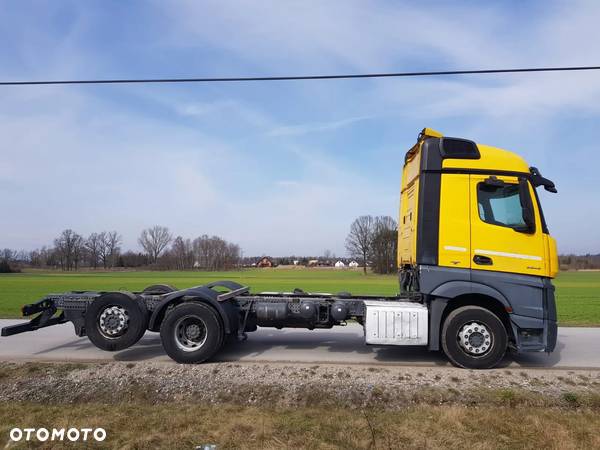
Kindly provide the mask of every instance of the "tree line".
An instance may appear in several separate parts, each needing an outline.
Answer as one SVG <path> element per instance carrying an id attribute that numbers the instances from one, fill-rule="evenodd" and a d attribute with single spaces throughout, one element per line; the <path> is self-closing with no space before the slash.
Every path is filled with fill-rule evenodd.
<path id="1" fill-rule="evenodd" d="M 31 251 L 17 251 L 6 248 L 0 251 L 0 273 L 19 271 L 20 266 L 43 268 L 57 268 L 66 271 L 77 270 L 83 267 L 95 269 L 128 268 L 146 268 L 164 270 L 226 270 L 250 265 L 259 258 L 243 258 L 240 247 L 217 236 L 202 235 L 194 239 L 174 236 L 168 228 L 163 226 L 155 226 L 142 230 L 138 239 L 142 251 L 122 251 L 122 236 L 116 231 L 94 232 L 85 237 L 70 229 L 63 230 L 50 247 L 44 247 Z M 395 273 L 397 269 L 397 240 L 398 226 L 395 220 L 388 216 L 374 216 L 366 215 L 359 217 L 352 222 L 345 244 L 348 255 L 359 262 L 366 274 L 367 266 L 377 273 Z M 600 255 L 563 255 L 559 257 L 562 270 L 600 269 Z M 296 261 L 305 266 L 311 259 L 331 263 L 336 257 L 327 249 L 323 256 L 307 257 L 294 256 L 273 258 L 275 264 L 289 265 Z"/>
<path id="2" fill-rule="evenodd" d="M 560 270 L 600 270 L 600 254 L 588 254 L 586 255 L 560 255 L 559 260 Z"/>
<path id="3" fill-rule="evenodd" d="M 144 267 L 165 270 L 184 270 L 189 269 L 216 270 L 225 270 L 238 267 L 241 256 L 240 247 L 217 236 L 202 235 L 194 239 L 186 239 L 181 236 L 174 237 L 168 228 L 163 226 L 156 226 L 142 230 L 138 240 L 143 252 L 122 251 L 122 236 L 116 231 L 95 232 L 85 237 L 71 229 L 66 229 L 55 239 L 53 247 L 44 247 L 28 252 L 5 249 L 0 252 L 0 272 L 17 272 L 20 265 L 42 268 L 58 268 L 66 271 L 77 270 L 83 267 L 110 269 L 115 267 L 134 268 Z"/>
<path id="4" fill-rule="evenodd" d="M 0 272 L 10 272 L 22 264 L 42 268 L 59 268 L 65 271 L 77 270 L 83 267 L 95 269 L 99 268 L 110 269 L 115 267 L 130 268 L 153 268 L 163 270 L 185 270 L 198 269 L 215 271 L 233 269 L 243 264 L 240 247 L 217 236 L 202 235 L 194 239 L 184 238 L 180 236 L 174 237 L 167 227 L 156 226 L 142 230 L 138 242 L 143 251 L 122 251 L 122 236 L 116 231 L 94 232 L 85 237 L 71 229 L 66 229 L 55 239 L 53 247 L 44 247 L 28 252 L 5 249 L 0 254 Z M 346 246 L 349 256 L 360 261 L 366 274 L 366 267 L 370 265 L 375 273 L 394 273 L 396 269 L 397 224 L 390 216 L 361 216 L 352 223 L 346 242 Z M 280 259 L 282 265 L 297 259 L 308 262 L 311 258 L 290 257 Z M 336 257 L 327 249 L 324 256 L 313 258 L 328 261 Z"/>

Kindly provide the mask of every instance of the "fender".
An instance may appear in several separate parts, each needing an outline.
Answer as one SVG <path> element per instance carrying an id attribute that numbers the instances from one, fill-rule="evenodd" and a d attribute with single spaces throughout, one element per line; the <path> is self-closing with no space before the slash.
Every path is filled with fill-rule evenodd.
<path id="1" fill-rule="evenodd" d="M 429 340 L 428 349 L 435 351 L 441 350 L 439 343 L 441 322 L 447 305 L 455 298 L 467 294 L 478 294 L 493 298 L 499 302 L 508 310 L 512 309 L 510 303 L 502 293 L 491 287 L 480 283 L 476 283 L 468 281 L 450 281 L 437 286 L 428 296 L 430 299 L 430 311 Z"/>
<path id="2" fill-rule="evenodd" d="M 234 321 L 235 315 L 237 311 L 233 304 L 229 302 L 219 302 L 217 299 L 219 293 L 206 286 L 199 286 L 171 293 L 164 298 L 157 306 L 151 315 L 148 327 L 149 331 L 159 331 L 161 322 L 167 307 L 172 304 L 184 299 L 183 301 L 198 300 L 208 303 L 217 311 L 222 320 L 226 334 L 232 333 L 232 322 L 237 325 Z"/>
<path id="3" fill-rule="evenodd" d="M 432 297 L 441 297 L 450 299 L 455 298 L 461 295 L 470 294 L 478 294 L 487 296 L 498 300 L 506 308 L 512 309 L 512 306 L 505 296 L 496 289 L 481 283 L 466 281 L 451 281 L 442 284 L 434 289 L 430 294 Z"/>

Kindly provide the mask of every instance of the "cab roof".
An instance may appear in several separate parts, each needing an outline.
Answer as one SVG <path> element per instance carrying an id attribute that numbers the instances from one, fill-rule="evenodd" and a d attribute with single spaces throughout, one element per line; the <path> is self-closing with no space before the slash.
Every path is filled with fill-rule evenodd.
<path id="1" fill-rule="evenodd" d="M 442 168 L 456 168 L 485 169 L 499 171 L 505 171 L 529 173 L 529 166 L 524 158 L 511 151 L 479 143 L 473 143 L 479 151 L 479 157 L 475 158 L 453 157 L 450 155 L 445 156 L 442 163 Z M 418 142 L 407 154 L 407 158 L 410 159 L 410 154 L 415 152 L 422 140 L 429 138 L 452 139 L 467 142 L 471 142 L 463 139 L 452 138 L 446 137 L 441 133 L 430 128 L 424 128 L 419 135 Z"/>

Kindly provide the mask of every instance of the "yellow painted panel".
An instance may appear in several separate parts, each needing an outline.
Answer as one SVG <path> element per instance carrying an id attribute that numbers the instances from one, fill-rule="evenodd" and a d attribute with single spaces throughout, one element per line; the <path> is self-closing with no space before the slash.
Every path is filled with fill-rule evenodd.
<path id="1" fill-rule="evenodd" d="M 399 229 L 398 262 L 399 266 L 407 264 L 414 264 L 416 261 L 416 229 L 418 201 L 418 189 L 419 183 L 417 180 L 405 189 L 402 193 L 399 223 Z"/>
<path id="2" fill-rule="evenodd" d="M 440 132 L 430 128 L 425 128 L 421 131 L 421 135 L 423 136 L 430 137 L 435 137 L 439 138 L 443 137 L 443 134 Z"/>
<path id="3" fill-rule="evenodd" d="M 556 241 L 552 236 L 548 235 L 544 235 L 545 241 L 545 245 L 547 249 L 547 260 L 548 262 L 547 267 L 548 267 L 546 276 L 553 278 L 558 274 L 559 270 L 559 266 L 558 253 Z"/>
<path id="4" fill-rule="evenodd" d="M 416 248 L 417 234 L 416 230 L 418 207 L 419 181 L 421 158 L 421 142 L 418 142 L 411 150 L 412 154 L 404 166 L 403 170 L 401 186 L 399 223 L 398 234 L 398 266 L 407 265 L 411 265 L 416 263 Z"/>
<path id="5" fill-rule="evenodd" d="M 441 180 L 440 214 L 439 233 L 439 266 L 466 268 L 470 267 L 470 181 L 469 175 L 461 174 L 443 174 Z"/>

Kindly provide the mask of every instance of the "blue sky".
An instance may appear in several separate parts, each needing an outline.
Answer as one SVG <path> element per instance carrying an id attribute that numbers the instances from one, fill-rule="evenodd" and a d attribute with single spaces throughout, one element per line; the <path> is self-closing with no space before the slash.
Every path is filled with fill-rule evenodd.
<path id="1" fill-rule="evenodd" d="M 423 127 L 516 151 L 557 183 L 559 195 L 541 194 L 547 220 L 561 252 L 600 252 L 598 168 L 600 164 L 597 133 L 600 117 L 600 72 L 584 72 L 401 79 L 229 84 L 17 87 L 0 87 L 0 247 L 32 249 L 49 243 L 62 229 L 70 227 L 82 234 L 114 228 L 123 235 L 125 248 L 137 248 L 137 237 L 143 228 L 159 223 L 186 237 L 215 233 L 241 245 L 246 255 L 320 254 L 327 248 L 341 256 L 350 222 L 360 214 L 397 216 L 402 158 Z M 552 2 L 495 2 L 303 1 L 7 1 L 0 2 L 0 79 L 41 79 L 276 75 L 600 64 L 600 3 L 592 1 Z"/>

